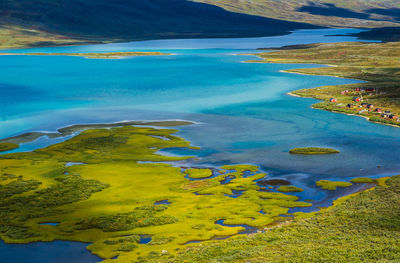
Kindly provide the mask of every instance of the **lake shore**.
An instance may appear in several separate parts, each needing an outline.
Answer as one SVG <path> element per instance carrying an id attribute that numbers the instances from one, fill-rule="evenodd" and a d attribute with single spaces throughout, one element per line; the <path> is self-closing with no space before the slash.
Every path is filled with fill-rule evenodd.
<path id="1" fill-rule="evenodd" d="M 284 70 L 284 72 L 296 74 L 315 75 L 324 75 L 342 78 L 351 78 L 361 80 L 367 82 L 358 84 L 335 86 L 325 86 L 307 89 L 292 91 L 287 94 L 298 97 L 314 98 L 323 101 L 313 105 L 313 108 L 326 110 L 338 113 L 362 117 L 372 122 L 396 127 L 400 127 L 400 104 L 398 103 L 400 94 L 395 87 L 398 80 L 394 70 L 392 61 L 396 56 L 400 56 L 397 52 L 400 48 L 400 44 L 396 43 L 359 43 L 347 42 L 349 43 L 304 45 L 303 47 L 293 46 L 293 49 L 289 46 L 281 49 L 276 49 L 272 52 L 253 54 L 264 60 L 249 62 L 267 63 L 310 64 L 322 64 L 328 66 L 327 68 L 315 68 Z M 368 72 L 368 68 L 374 66 L 381 75 L 378 75 L 374 72 Z M 378 55 L 370 57 L 374 49 Z M 386 50 L 386 52 L 377 52 L 380 50 Z"/>

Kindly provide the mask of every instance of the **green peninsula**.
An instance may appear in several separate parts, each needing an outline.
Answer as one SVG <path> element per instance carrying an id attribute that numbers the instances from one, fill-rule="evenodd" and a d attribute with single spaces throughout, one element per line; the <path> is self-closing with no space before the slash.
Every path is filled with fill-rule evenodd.
<path id="1" fill-rule="evenodd" d="M 290 70 L 286 72 L 303 74 L 324 75 L 362 80 L 366 83 L 332 86 L 328 86 L 299 90 L 290 93 L 293 95 L 314 98 L 323 101 L 313 105 L 314 108 L 360 116 L 378 123 L 400 126 L 400 90 L 398 86 L 400 79 L 400 70 L 398 61 L 400 60 L 400 42 L 376 43 L 344 42 L 346 43 L 330 43 L 285 47 L 281 50 L 255 54 L 265 60 L 251 62 L 310 64 L 324 64 L 330 66 Z"/>
<path id="2" fill-rule="evenodd" d="M 214 177 L 202 178 L 210 175 L 211 170 L 205 169 L 200 171 L 187 168 L 173 166 L 170 162 L 182 160 L 192 157 L 176 157 L 159 155 L 157 151 L 166 148 L 187 147 L 195 149 L 190 143 L 174 135 L 176 130 L 161 128 L 126 126 L 103 129 L 93 128 L 82 132 L 78 135 L 64 142 L 30 152 L 15 153 L 0 155 L 0 238 L 9 243 L 25 243 L 39 241 L 68 240 L 91 243 L 87 248 L 107 261 L 117 256 L 119 257 L 111 262 L 121 262 L 142 261 L 148 258 L 156 259 L 168 255 L 175 255 L 198 242 L 235 236 L 245 229 L 244 224 L 256 231 L 277 223 L 292 219 L 288 215 L 289 208 L 311 206 L 311 204 L 299 201 L 297 196 L 263 190 L 257 185 L 256 180 L 266 177 L 255 165 L 230 165 L 217 169 Z M 140 241 L 143 235 L 151 237 L 151 241 L 145 244 Z M 187 173 L 198 179 L 187 178 Z M 78 128 L 71 126 L 68 130 Z M 165 127 L 169 124 L 162 122 Z M 227 177 L 230 181 L 224 182 Z"/>

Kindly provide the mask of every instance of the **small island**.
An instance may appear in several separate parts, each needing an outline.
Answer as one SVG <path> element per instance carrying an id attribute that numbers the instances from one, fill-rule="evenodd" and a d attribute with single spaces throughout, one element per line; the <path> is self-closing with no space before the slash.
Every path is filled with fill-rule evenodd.
<path id="1" fill-rule="evenodd" d="M 333 154 L 335 154 L 341 152 L 335 149 L 329 148 L 310 147 L 304 147 L 302 148 L 294 148 L 289 151 L 290 154 L 297 154 L 308 155 Z"/>
<path id="2" fill-rule="evenodd" d="M 282 192 L 301 192 L 305 191 L 301 188 L 291 185 L 283 185 L 278 188 L 277 187 L 277 191 Z"/>

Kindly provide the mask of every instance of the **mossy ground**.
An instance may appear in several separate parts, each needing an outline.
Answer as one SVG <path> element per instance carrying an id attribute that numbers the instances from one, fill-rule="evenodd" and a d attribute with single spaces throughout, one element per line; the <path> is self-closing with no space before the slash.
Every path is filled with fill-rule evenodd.
<path id="1" fill-rule="evenodd" d="M 254 61 L 252 62 L 319 64 L 327 64 L 331 67 L 299 69 L 290 70 L 287 72 L 316 75 L 325 75 L 356 79 L 366 81 L 366 83 L 345 85 L 320 87 L 295 91 L 290 93 L 300 96 L 314 98 L 324 101 L 313 105 L 316 108 L 348 114 L 357 114 L 375 122 L 399 126 L 400 124 L 400 119 L 391 119 L 386 117 L 382 117 L 380 112 L 374 110 L 379 107 L 382 111 L 389 111 L 397 118 L 400 114 L 400 93 L 398 84 L 400 80 L 400 70 L 398 63 L 400 56 L 400 42 L 382 43 L 369 43 L 345 42 L 345 43 L 309 45 L 309 48 L 286 48 L 285 50 L 255 54 L 265 59 L 262 61 Z M 362 97 L 364 101 L 375 106 L 372 111 L 360 106 L 362 102 L 354 102 L 353 97 Z M 371 92 L 357 91 L 356 88 L 369 89 L 375 89 Z M 335 98 L 337 102 L 330 102 L 330 98 Z M 347 107 L 348 104 L 353 104 L 352 108 Z"/>
<path id="2" fill-rule="evenodd" d="M 229 237 L 244 230 L 242 226 L 234 227 L 218 225 L 216 222 L 223 219 L 225 225 L 237 225 L 244 224 L 261 229 L 275 222 L 291 219 L 279 217 L 288 213 L 288 208 L 312 206 L 310 203 L 302 202 L 295 196 L 263 190 L 254 182 L 266 176 L 255 165 L 225 165 L 211 177 L 193 181 L 184 176 L 189 173 L 196 177 L 210 175 L 211 169 L 182 169 L 163 162 L 171 162 L 192 157 L 179 157 L 163 156 L 156 153 L 159 149 L 181 147 L 191 147 L 189 142 L 173 135 L 176 130 L 127 126 L 115 128 L 87 130 L 64 142 L 31 152 L 0 155 L 0 173 L 2 177 L 0 191 L 0 237 L 7 242 L 22 243 L 38 241 L 68 240 L 92 243 L 88 248 L 94 253 L 108 260 L 118 255 L 117 262 L 129 262 L 149 257 L 156 258 L 164 254 L 175 254 L 190 245 L 184 245 L 192 240 L 205 241 L 217 237 Z M 137 235 L 152 235 L 152 241 L 147 244 L 138 244 Z M 160 200 L 169 200 L 166 204 L 154 204 Z M 44 223 L 57 222 L 59 225 L 44 225 Z M 227 177 L 231 180 L 227 183 L 223 183 Z"/>

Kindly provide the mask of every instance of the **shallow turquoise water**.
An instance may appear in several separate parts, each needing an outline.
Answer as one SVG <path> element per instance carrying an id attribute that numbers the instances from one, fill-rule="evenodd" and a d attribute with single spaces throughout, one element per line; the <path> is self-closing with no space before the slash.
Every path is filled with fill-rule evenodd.
<path id="1" fill-rule="evenodd" d="M 98 60 L 75 57 L 49 56 L 0 56 L 0 137 L 6 137 L 30 131 L 53 131 L 58 128 L 77 123 L 100 123 L 127 120 L 185 119 L 198 122 L 198 124 L 180 128 L 179 135 L 202 147 L 200 151 L 192 152 L 173 149 L 167 152 L 174 154 L 195 154 L 202 158 L 189 165 L 218 165 L 230 163 L 253 163 L 261 166 L 272 177 L 286 179 L 306 190 L 298 195 L 303 199 L 313 199 L 315 205 L 326 205 L 339 196 L 358 190 L 359 186 L 333 193 L 315 188 L 314 182 L 321 179 L 346 180 L 360 176 L 379 176 L 395 174 L 400 171 L 400 134 L 398 128 L 374 124 L 360 118 L 311 109 L 312 99 L 289 97 L 286 93 L 293 90 L 325 85 L 353 83 L 358 81 L 328 77 L 306 76 L 279 72 L 284 69 L 313 66 L 307 65 L 255 64 L 241 62 L 256 57 L 233 55 L 240 53 L 255 53 L 254 48 L 321 42 L 351 41 L 351 37 L 324 37 L 328 35 L 348 32 L 352 30 L 303 30 L 287 36 L 243 39 L 171 40 L 137 42 L 118 44 L 33 49 L 28 52 L 96 52 L 148 50 L 171 52 L 174 56 L 140 57 L 117 60 Z M 340 150 L 342 154 L 325 156 L 295 156 L 287 154 L 291 147 L 314 146 L 333 147 Z M 57 142 L 64 139 L 50 140 L 44 137 L 36 141 L 22 146 L 21 150 L 31 150 Z M 4 244 L 0 246 L 0 253 L 30 253 L 31 246 L 20 245 L 10 250 Z M 52 243 L 40 243 L 40 248 L 57 250 L 57 246 Z M 41 262 L 54 262 L 51 255 L 44 255 Z M 83 247 L 73 247 L 78 254 Z M 15 50 L 11 52 L 25 52 L 28 50 Z M 85 262 L 97 261 L 95 257 Z"/>

